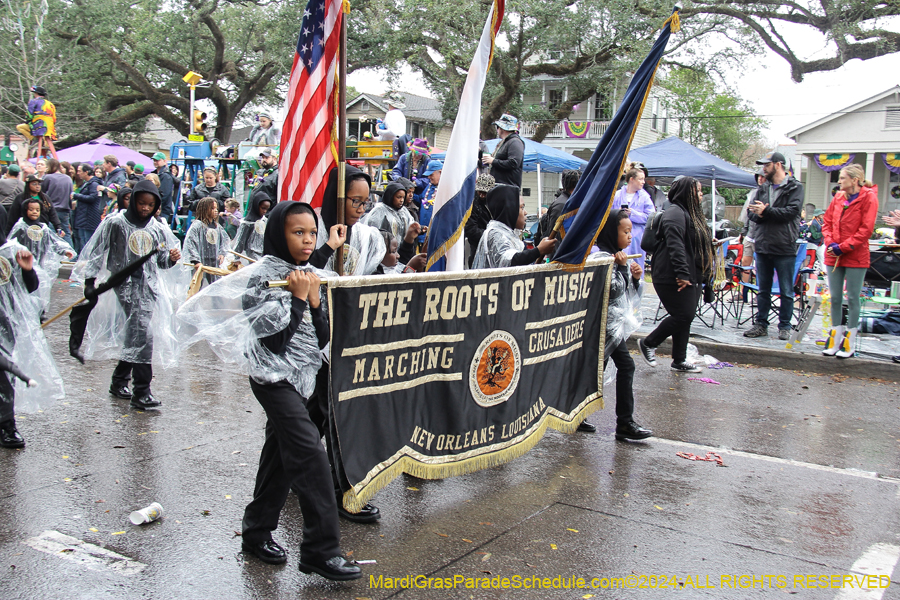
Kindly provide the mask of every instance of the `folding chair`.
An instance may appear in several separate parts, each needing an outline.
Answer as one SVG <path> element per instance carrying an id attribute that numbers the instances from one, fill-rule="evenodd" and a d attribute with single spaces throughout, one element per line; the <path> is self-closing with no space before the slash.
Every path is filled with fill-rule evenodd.
<path id="1" fill-rule="evenodd" d="M 727 244 L 723 242 L 716 247 L 715 260 L 715 271 L 713 280 L 714 300 L 711 304 L 699 303 L 695 317 L 708 327 L 715 328 L 716 318 L 720 320 L 723 327 L 726 313 L 732 314 L 732 310 L 726 303 L 726 295 L 733 294 L 733 286 L 726 273 Z M 711 317 L 709 324 L 706 319 Z"/>
<path id="2" fill-rule="evenodd" d="M 806 296 L 804 286 L 801 277 L 802 265 L 806 257 L 806 250 L 807 242 L 797 242 L 797 252 L 794 267 L 793 278 L 795 297 L 794 318 L 798 319 L 806 303 Z M 742 293 L 738 311 L 738 326 L 742 325 L 754 318 L 757 313 L 757 306 L 756 297 L 759 292 L 759 285 L 741 281 L 739 286 L 753 294 L 752 300 L 744 302 Z M 780 303 L 781 297 L 777 271 L 773 278 L 771 293 L 773 298 L 777 296 Z M 743 308 L 749 303 L 751 309 L 750 316 L 742 321 Z M 755 266 L 739 268 L 745 270 L 750 269 L 755 270 Z M 754 266 L 756 263 L 756 253 L 754 253 Z"/>

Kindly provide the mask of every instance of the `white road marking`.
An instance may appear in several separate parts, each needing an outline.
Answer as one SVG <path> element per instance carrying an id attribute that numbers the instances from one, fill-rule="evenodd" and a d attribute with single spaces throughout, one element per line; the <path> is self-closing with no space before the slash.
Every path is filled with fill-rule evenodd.
<path id="1" fill-rule="evenodd" d="M 100 571 L 110 571 L 127 576 L 134 575 L 142 571 L 146 565 L 124 556 L 78 539 L 49 529 L 39 536 L 27 539 L 23 543 L 39 551 L 73 561 L 91 570 Z"/>
<path id="2" fill-rule="evenodd" d="M 900 547 L 889 544 L 879 543 L 871 546 L 853 564 L 850 569 L 852 577 L 856 573 L 869 576 L 861 585 L 870 587 L 860 587 L 860 583 L 854 583 L 852 587 L 842 587 L 835 597 L 835 600 L 880 600 L 890 584 L 890 577 L 900 557 Z M 864 581 L 857 576 L 852 580 L 856 582 Z"/>
<path id="3" fill-rule="evenodd" d="M 837 474 L 850 476 L 891 483 L 900 486 L 900 479 L 878 475 L 877 473 L 829 466 L 758 454 L 729 449 L 660 438 L 651 438 L 653 443 L 659 443 L 684 448 L 695 449 L 704 452 L 713 452 L 724 456 L 728 455 L 805 468 Z M 898 498 L 900 498 L 900 489 L 898 489 Z"/>

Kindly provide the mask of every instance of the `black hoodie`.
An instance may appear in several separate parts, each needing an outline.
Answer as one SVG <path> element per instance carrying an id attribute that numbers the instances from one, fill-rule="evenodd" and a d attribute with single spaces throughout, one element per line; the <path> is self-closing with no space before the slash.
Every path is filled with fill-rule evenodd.
<path id="1" fill-rule="evenodd" d="M 299 206 L 301 211 L 308 212 L 315 222 L 316 214 L 308 204 L 296 202 L 283 202 L 277 204 L 268 214 L 268 220 L 264 237 L 264 255 L 277 258 L 292 265 L 300 264 L 302 266 L 309 263 L 297 263 L 288 249 L 285 232 L 285 221 L 290 209 Z M 304 312 L 307 306 L 307 302 L 292 296 L 291 317 L 288 326 L 281 331 L 261 339 L 261 343 L 272 352 L 276 354 L 282 354 L 299 327 Z M 310 311 L 320 348 L 324 347 L 328 340 L 328 325 L 321 305 L 317 308 L 310 307 Z"/>
<path id="2" fill-rule="evenodd" d="M 273 203 L 271 197 L 264 193 L 255 193 L 251 195 L 250 204 L 247 213 L 244 217 L 244 221 L 251 222 L 255 222 L 263 218 L 259 211 L 260 204 L 265 201 L 270 202 L 270 212 L 272 208 Z"/>
<path id="3" fill-rule="evenodd" d="M 148 180 L 144 180 L 137 183 L 132 191 L 132 197 L 128 207 L 125 212 L 125 218 L 133 224 L 139 227 L 145 227 L 155 215 L 161 205 L 161 196 L 159 190 L 153 182 Z M 150 193 L 154 198 L 154 205 L 148 217 L 142 218 L 137 211 L 137 204 L 138 196 L 143 192 Z"/>
<path id="4" fill-rule="evenodd" d="M 518 187 L 512 185 L 498 184 L 488 192 L 486 199 L 486 207 L 493 220 L 497 221 L 506 225 L 511 229 L 516 229 L 521 206 Z M 539 249 L 535 248 L 516 253 L 511 260 L 510 266 L 519 266 L 532 264 L 540 258 Z"/>
<path id="5" fill-rule="evenodd" d="M 486 205 L 492 219 L 502 223 L 506 225 L 512 229 L 516 229 L 520 208 L 519 188 L 511 185 L 499 184 L 489 191 L 486 198 Z"/>

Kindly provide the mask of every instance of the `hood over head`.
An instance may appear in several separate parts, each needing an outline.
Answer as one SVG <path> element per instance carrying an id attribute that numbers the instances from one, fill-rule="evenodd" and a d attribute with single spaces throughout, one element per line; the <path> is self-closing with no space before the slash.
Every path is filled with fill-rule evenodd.
<path id="1" fill-rule="evenodd" d="M 263 217 L 259 211 L 260 204 L 264 201 L 269 201 L 270 203 L 269 211 L 271 212 L 274 208 L 273 204 L 275 204 L 271 197 L 265 192 L 251 194 L 249 207 L 247 213 L 244 217 L 244 220 L 250 222 L 255 222 Z"/>
<path id="2" fill-rule="evenodd" d="M 396 210 L 393 203 L 393 199 L 397 192 L 402 191 L 405 193 L 407 188 L 399 180 L 391 182 L 387 185 L 381 197 L 381 201 L 392 209 Z"/>
<path id="3" fill-rule="evenodd" d="M 606 222 L 596 238 L 595 243 L 600 250 L 613 255 L 623 249 L 618 246 L 618 231 L 619 223 L 628 216 L 624 210 L 611 210 Z"/>
<path id="4" fill-rule="evenodd" d="M 321 211 L 321 217 L 326 231 L 330 231 L 331 227 L 337 224 L 337 186 L 338 170 L 335 166 L 329 173 L 328 180 L 324 193 Z M 364 172 L 347 164 L 346 169 L 345 181 L 348 182 L 353 178 L 364 178 L 371 189 L 371 178 Z M 347 242 L 350 239 L 352 226 L 347 228 Z"/>
<path id="5" fill-rule="evenodd" d="M 132 197 L 128 207 L 125 213 L 125 218 L 132 223 L 141 227 L 146 226 L 160 208 L 161 204 L 161 198 L 159 190 L 153 182 L 148 180 L 142 180 L 136 184 L 132 191 Z M 141 218 L 137 211 L 137 196 L 142 193 L 150 193 L 154 198 L 154 206 L 150 214 L 147 218 Z M 121 194 L 125 189 L 124 187 L 119 193 Z"/>
<path id="6" fill-rule="evenodd" d="M 486 202 L 486 206 L 493 219 L 502 223 L 515 230 L 520 210 L 519 188 L 517 186 L 502 184 L 498 184 L 487 193 Z"/>
<path id="7" fill-rule="evenodd" d="M 317 217 L 310 205 L 304 202 L 286 201 L 275 205 L 267 215 L 268 219 L 264 236 L 264 254 L 273 256 L 291 264 L 297 264 L 295 260 L 290 253 L 286 240 L 285 229 L 286 220 L 289 214 L 306 212 L 312 216 L 317 223 Z"/>

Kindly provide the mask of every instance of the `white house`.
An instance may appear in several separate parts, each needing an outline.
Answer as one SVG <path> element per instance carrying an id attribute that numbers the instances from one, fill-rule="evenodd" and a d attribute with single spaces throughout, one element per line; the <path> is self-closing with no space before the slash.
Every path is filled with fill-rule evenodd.
<path id="1" fill-rule="evenodd" d="M 541 143 L 574 155 L 588 161 L 620 104 L 631 78 L 617 82 L 616 87 L 605 94 L 597 93 L 577 105 L 566 119 L 556 124 Z M 668 116 L 668 99 L 671 93 L 660 86 L 654 84 L 642 114 L 631 147 L 637 148 L 679 133 L 679 123 Z M 569 91 L 564 81 L 553 76 L 539 75 L 532 79 L 540 84 L 539 91 L 521 96 L 522 103 L 526 105 L 541 105 L 551 110 L 569 99 Z M 544 205 L 549 204 L 559 186 L 559 176 L 547 173 L 542 179 L 542 195 Z M 523 173 L 523 190 L 527 189 L 530 196 L 536 196 L 537 177 L 535 173 Z M 520 136 L 531 139 L 540 122 L 520 121 Z M 528 211 L 533 212 L 534 204 L 527 202 Z"/>
<path id="2" fill-rule="evenodd" d="M 900 208 L 900 174 L 890 172 L 885 163 L 885 154 L 900 153 L 900 84 L 887 90 L 804 126 L 787 134 L 796 141 L 795 154 L 803 157 L 803 168 L 799 178 L 806 184 L 805 201 L 821 208 L 827 207 L 837 186 L 838 170 L 827 172 L 820 167 L 820 163 L 826 166 L 852 162 L 864 167 L 867 178 L 877 184 L 879 191 L 880 214 Z"/>

